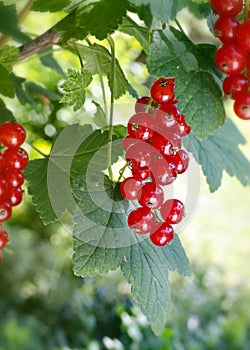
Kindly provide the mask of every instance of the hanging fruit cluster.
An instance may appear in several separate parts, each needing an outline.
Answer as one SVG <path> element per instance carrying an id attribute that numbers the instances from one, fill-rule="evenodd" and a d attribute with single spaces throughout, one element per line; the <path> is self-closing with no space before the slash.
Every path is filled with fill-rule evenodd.
<path id="1" fill-rule="evenodd" d="M 0 153 L 0 223 L 5 222 L 12 216 L 12 207 L 21 203 L 23 195 L 22 187 L 21 187 L 24 181 L 23 169 L 28 165 L 28 154 L 21 146 L 25 140 L 26 136 L 26 131 L 20 124 L 8 121 L 0 125 L 0 142 L 3 150 Z M 1 224 L 0 225 L 0 261 L 2 256 L 1 250 L 5 247 L 8 242 L 8 233 L 3 228 Z"/>
<path id="2" fill-rule="evenodd" d="M 250 119 L 250 93 L 249 89 L 250 81 L 250 20 L 248 15 L 250 3 L 246 1 L 245 6 L 242 0 L 210 0 L 211 7 L 218 15 L 218 17 L 214 24 L 214 31 L 215 35 L 222 43 L 215 55 L 215 63 L 220 70 L 227 75 L 223 82 L 223 90 L 225 94 L 234 100 L 234 113 L 240 118 L 246 120 Z"/>
<path id="3" fill-rule="evenodd" d="M 135 105 L 135 114 L 129 119 L 127 127 L 128 135 L 123 139 L 122 144 L 125 154 L 127 164 L 131 170 L 132 175 L 121 182 L 120 187 L 120 191 L 123 197 L 128 200 L 137 200 L 140 206 L 129 213 L 128 220 L 128 225 L 132 231 L 138 234 L 144 234 L 149 233 L 151 242 L 158 246 L 164 246 L 169 244 L 174 238 L 174 230 L 172 225 L 179 223 L 182 219 L 184 215 L 184 205 L 179 199 L 169 199 L 165 200 L 164 195 L 163 187 L 172 184 L 179 174 L 184 173 L 188 167 L 189 161 L 189 155 L 182 147 L 182 138 L 191 132 L 191 128 L 186 122 L 185 117 L 179 110 L 176 105 L 177 101 L 174 94 L 175 82 L 175 78 L 165 78 L 164 77 L 156 80 L 152 85 L 150 90 L 151 96 L 145 96 L 138 99 Z"/>

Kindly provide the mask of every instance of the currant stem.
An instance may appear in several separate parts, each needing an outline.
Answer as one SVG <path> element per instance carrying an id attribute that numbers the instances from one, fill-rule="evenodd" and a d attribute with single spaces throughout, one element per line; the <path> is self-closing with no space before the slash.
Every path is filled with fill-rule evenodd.
<path id="1" fill-rule="evenodd" d="M 75 50 L 79 60 L 81 68 L 82 70 L 84 68 L 83 61 L 77 46 L 75 42 L 73 42 L 73 46 Z"/>
<path id="2" fill-rule="evenodd" d="M 249 0 L 245 0 L 244 5 L 244 21 L 247 21 L 249 18 L 250 6 L 250 2 Z"/>
<path id="3" fill-rule="evenodd" d="M 112 163 L 112 146 L 113 128 L 113 124 L 114 104 L 114 95 L 115 75 L 115 44 L 111 36 L 108 36 L 107 40 L 110 46 L 111 52 L 111 67 L 110 86 L 111 93 L 110 106 L 109 125 L 108 146 L 108 171 L 110 179 L 113 180 Z"/>
<path id="4" fill-rule="evenodd" d="M 129 167 L 128 163 L 126 161 L 126 163 L 121 169 L 119 172 L 119 177 L 117 181 L 119 183 L 121 179 L 122 178 L 125 171 L 127 167 Z"/>

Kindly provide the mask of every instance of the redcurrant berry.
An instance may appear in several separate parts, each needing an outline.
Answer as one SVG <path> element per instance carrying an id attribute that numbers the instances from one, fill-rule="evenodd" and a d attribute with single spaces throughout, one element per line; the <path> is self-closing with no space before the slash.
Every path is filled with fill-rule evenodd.
<path id="1" fill-rule="evenodd" d="M 2 173 L 2 175 L 6 180 L 8 188 L 9 187 L 21 187 L 21 186 L 24 182 L 24 175 L 21 171 L 14 169 L 10 169 L 6 168 Z"/>
<path id="2" fill-rule="evenodd" d="M 8 233 L 1 227 L 0 232 L 0 249 L 4 248 L 7 244 L 9 241 Z"/>
<path id="3" fill-rule="evenodd" d="M 210 4 L 212 8 L 216 13 L 220 15 L 235 16 L 241 12 L 243 7 L 243 1 L 241 0 L 210 0 Z"/>
<path id="4" fill-rule="evenodd" d="M 237 32 L 236 36 L 238 45 L 244 50 L 248 52 L 250 52 L 250 20 L 248 20 L 241 24 L 237 30 Z"/>
<path id="5" fill-rule="evenodd" d="M 169 128 L 175 126 L 177 123 L 176 119 L 180 116 L 180 112 L 178 108 L 174 105 L 170 103 L 166 103 L 161 105 L 160 106 L 155 113 L 155 120 L 157 127 L 160 131 L 164 127 Z"/>
<path id="6" fill-rule="evenodd" d="M 126 135 L 122 140 L 122 147 L 124 151 L 128 151 L 126 150 L 132 145 L 138 142 L 138 139 L 136 139 L 132 137 L 130 136 L 132 135 Z"/>
<path id="7" fill-rule="evenodd" d="M 177 176 L 177 171 L 175 166 L 173 162 L 169 162 L 164 158 L 163 158 L 156 160 L 151 170 L 152 177 L 157 185 L 163 185 L 163 186 L 171 184 L 176 178 Z"/>
<path id="8" fill-rule="evenodd" d="M 154 150 L 152 146 L 142 141 L 140 141 L 129 147 L 126 153 L 126 159 L 129 164 L 133 167 L 140 169 L 141 168 L 150 167 L 151 162 L 154 160 L 155 154 Z"/>
<path id="9" fill-rule="evenodd" d="M 154 110 L 155 104 L 153 100 L 151 103 L 150 102 L 150 97 L 146 96 L 144 96 L 140 98 L 136 101 L 135 107 L 135 111 L 136 113 L 143 112 L 150 113 L 148 114 L 152 115 L 154 114 Z M 150 105 L 148 104 L 150 103 Z"/>
<path id="10" fill-rule="evenodd" d="M 218 68 L 223 72 L 230 75 L 233 74 L 237 74 L 241 72 L 245 67 L 246 63 L 246 55 L 245 51 L 240 48 L 237 44 L 233 43 L 225 43 L 218 49 L 215 55 L 215 62 Z"/>
<path id="11" fill-rule="evenodd" d="M 1 174 L 0 179 L 0 201 L 5 197 L 7 189 L 7 182 L 5 177 Z"/>
<path id="12" fill-rule="evenodd" d="M 137 179 L 138 180 L 143 181 L 149 178 L 150 174 L 150 169 L 148 167 L 140 168 L 140 169 L 133 167 L 132 170 L 132 174 L 133 178 Z"/>
<path id="13" fill-rule="evenodd" d="M 215 36 L 223 42 L 228 42 L 233 41 L 236 39 L 236 35 L 237 29 L 238 28 L 240 24 L 235 17 L 222 16 L 218 18 L 214 24 L 214 28 Z"/>
<path id="14" fill-rule="evenodd" d="M 16 206 L 20 204 L 22 200 L 23 194 L 23 192 L 21 188 L 19 187 L 11 187 L 13 188 L 8 188 L 8 192 L 6 193 L 5 200 L 8 203 L 13 207 L 14 206 Z"/>
<path id="15" fill-rule="evenodd" d="M 230 75 L 225 78 L 223 82 L 223 89 L 224 93 L 232 99 L 235 99 L 237 95 L 240 92 L 244 92 L 245 94 L 248 90 L 248 80 L 246 76 L 242 74 L 238 74 L 234 75 Z"/>
<path id="16" fill-rule="evenodd" d="M 166 223 L 158 223 L 154 232 L 150 234 L 150 239 L 153 244 L 160 247 L 168 245 L 171 243 L 174 237 L 174 231 L 172 226 L 165 222 Z"/>
<path id="17" fill-rule="evenodd" d="M 4 156 L 0 151 L 0 172 L 2 172 L 2 171 L 5 167 L 5 160 Z"/>
<path id="18" fill-rule="evenodd" d="M 128 177 L 130 178 L 126 178 L 120 185 L 120 191 L 123 197 L 128 200 L 135 200 L 139 198 L 140 198 L 141 192 L 141 187 L 143 186 L 142 182 L 132 177 Z"/>
<path id="19" fill-rule="evenodd" d="M 184 150 L 182 149 L 178 151 L 174 156 L 168 158 L 174 163 L 174 164 L 178 174 L 182 174 L 183 173 L 187 170 L 189 163 L 189 156 L 187 152 Z"/>
<path id="20" fill-rule="evenodd" d="M 7 121 L 0 125 L 0 141 L 4 146 L 9 147 L 19 147 L 24 141 L 26 137 L 26 132 L 24 128 L 18 123 L 11 122 Z"/>
<path id="21" fill-rule="evenodd" d="M 129 119 L 127 128 L 128 130 L 128 134 L 134 138 L 144 141 L 149 141 L 151 138 L 155 129 L 154 120 L 148 113 L 137 113 L 134 115 Z"/>
<path id="22" fill-rule="evenodd" d="M 152 137 L 151 142 L 152 147 L 153 147 L 158 154 L 158 151 L 161 155 L 166 156 L 172 155 L 175 153 L 175 149 L 172 143 L 163 135 L 157 132 L 155 132 Z"/>
<path id="23" fill-rule="evenodd" d="M 141 195 L 138 201 L 140 205 L 154 209 L 159 208 L 162 204 L 164 199 L 164 195 L 163 191 L 161 187 L 156 185 L 154 182 L 148 182 L 143 185 L 141 192 Z"/>
<path id="24" fill-rule="evenodd" d="M 175 78 L 165 78 L 164 77 L 157 79 L 152 85 L 150 90 L 151 94 L 151 96 L 156 103 L 160 104 L 169 102 L 176 103 L 175 99 L 174 98 Z"/>
<path id="25" fill-rule="evenodd" d="M 160 209 L 160 213 L 162 217 L 167 223 L 171 224 L 175 224 L 179 223 L 182 219 L 184 215 L 184 207 L 183 203 L 179 200 L 175 199 L 169 199 L 163 203 Z"/>
<path id="26" fill-rule="evenodd" d="M 128 225 L 132 231 L 138 234 L 142 234 L 150 232 L 150 231 L 155 224 L 156 220 L 154 213 L 147 207 L 140 207 L 130 212 L 130 213 L 128 217 Z"/>
<path id="27" fill-rule="evenodd" d="M 28 162 L 28 155 L 26 151 L 22 148 L 20 147 L 18 148 L 9 148 L 5 151 L 4 155 L 5 159 L 5 163 L 7 168 L 16 169 L 20 171 L 24 169 L 27 166 Z"/>
<path id="28" fill-rule="evenodd" d="M 240 93 L 238 94 L 237 95 L 234 104 L 234 111 L 236 115 L 240 118 L 244 120 L 249 120 L 250 118 L 250 94 L 248 93 Z"/>
<path id="29" fill-rule="evenodd" d="M 6 202 L 1 202 L 0 205 L 0 222 L 2 222 L 6 221 L 11 217 L 12 213 L 12 209 L 10 204 Z"/>

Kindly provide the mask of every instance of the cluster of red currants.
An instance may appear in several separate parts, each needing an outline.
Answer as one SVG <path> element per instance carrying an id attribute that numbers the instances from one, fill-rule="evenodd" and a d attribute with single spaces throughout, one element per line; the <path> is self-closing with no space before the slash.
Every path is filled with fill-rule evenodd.
<path id="1" fill-rule="evenodd" d="M 120 185 L 120 191 L 123 197 L 128 200 L 137 200 L 141 206 L 131 211 L 128 217 L 128 225 L 132 231 L 138 234 L 142 234 L 149 233 L 151 242 L 157 246 L 164 246 L 169 244 L 174 238 L 174 230 L 172 225 L 180 222 L 184 215 L 184 205 L 179 199 L 169 199 L 164 201 L 164 193 L 163 186 L 170 185 L 177 177 L 177 175 L 185 172 L 189 163 L 189 155 L 182 147 L 182 138 L 191 132 L 191 128 L 186 122 L 185 117 L 175 105 L 178 101 L 175 98 L 174 90 L 175 86 L 175 78 L 165 78 L 163 77 L 156 80 L 152 85 L 150 91 L 151 97 L 145 96 L 138 99 L 135 105 L 135 114 L 129 119 L 127 127 L 128 135 L 122 140 L 122 146 L 124 150 L 127 163 L 126 165 L 131 169 L 131 176 L 123 180 Z"/>
<path id="2" fill-rule="evenodd" d="M 25 140 L 26 136 L 26 130 L 18 123 L 7 121 L 0 125 L 0 142 L 2 146 L 2 150 L 0 153 L 0 223 L 1 223 L 6 221 L 12 216 L 12 207 L 21 203 L 23 195 L 22 186 L 24 179 L 23 169 L 28 165 L 28 154 L 21 146 Z M 0 261 L 1 259 L 1 249 L 5 247 L 8 242 L 8 233 L 3 228 L 1 224 L 0 225 Z"/>
<path id="3" fill-rule="evenodd" d="M 222 43 L 215 55 L 215 62 L 218 68 L 227 75 L 223 82 L 223 89 L 224 93 L 234 100 L 234 110 L 236 115 L 240 118 L 245 120 L 250 119 L 250 93 L 249 89 L 250 75 L 250 20 L 248 14 L 248 5 L 246 4 L 243 10 L 243 0 L 210 0 L 211 7 L 219 16 L 214 24 L 214 31 L 215 35 Z"/>

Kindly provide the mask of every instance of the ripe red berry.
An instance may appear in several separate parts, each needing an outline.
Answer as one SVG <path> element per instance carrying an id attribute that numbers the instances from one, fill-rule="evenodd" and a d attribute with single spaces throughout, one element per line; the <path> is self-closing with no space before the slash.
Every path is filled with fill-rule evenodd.
<path id="1" fill-rule="evenodd" d="M 9 148 L 5 151 L 4 155 L 5 159 L 5 164 L 7 168 L 15 169 L 20 171 L 24 169 L 27 166 L 28 162 L 28 155 L 26 151 L 23 148 L 19 147 L 17 148 Z"/>
<path id="2" fill-rule="evenodd" d="M 9 241 L 8 233 L 2 228 L 2 227 L 1 225 L 0 232 L 0 249 L 4 248 L 7 244 Z"/>
<path id="3" fill-rule="evenodd" d="M 165 222 L 163 223 L 158 223 L 156 226 L 156 228 L 152 234 L 150 234 L 150 239 L 153 244 L 160 247 L 165 246 L 170 244 L 174 237 L 174 231 L 172 226 Z"/>
<path id="4" fill-rule="evenodd" d="M 175 134 L 176 132 L 179 136 L 183 137 L 187 135 L 191 132 L 191 128 L 190 125 L 187 124 L 185 117 L 185 115 L 181 114 L 177 121 L 179 122 L 175 128 Z"/>
<path id="5" fill-rule="evenodd" d="M 162 204 L 164 199 L 164 195 L 163 191 L 161 187 L 156 185 L 154 182 L 148 182 L 143 185 L 141 192 L 141 195 L 138 201 L 140 205 L 154 209 L 159 208 Z"/>
<path id="6" fill-rule="evenodd" d="M 237 42 L 239 46 L 240 47 L 247 52 L 250 52 L 250 20 L 248 20 L 241 24 L 237 30 L 236 39 L 237 37 Z"/>
<path id="7" fill-rule="evenodd" d="M 140 141 L 129 147 L 126 153 L 126 159 L 131 166 L 139 169 L 141 168 L 150 167 L 151 162 L 154 160 L 155 153 L 153 147 L 150 145 L 142 141 Z"/>
<path id="8" fill-rule="evenodd" d="M 11 187 L 13 188 L 8 188 L 8 190 L 5 197 L 5 201 L 11 205 L 12 207 L 15 206 L 19 205 L 21 203 L 23 195 L 23 192 L 21 188 L 19 187 Z"/>
<path id="9" fill-rule="evenodd" d="M 229 16 L 235 16 L 241 12 L 243 7 L 243 1 L 241 0 L 210 0 L 210 4 L 213 10 L 218 14 L 222 16 L 226 15 Z"/>
<path id="10" fill-rule="evenodd" d="M 141 207 L 136 209 L 131 212 L 130 213 L 128 217 L 128 225 L 132 231 L 138 234 L 142 234 L 150 232 L 150 231 L 155 224 L 156 220 L 154 213 L 147 207 Z"/>
<path id="11" fill-rule="evenodd" d="M 139 198 L 140 198 L 141 193 L 141 189 L 143 185 L 142 182 L 132 177 L 128 177 L 130 178 L 126 178 L 120 185 L 120 191 L 123 197 L 128 200 L 135 200 Z"/>
<path id="12" fill-rule="evenodd" d="M 224 93 L 232 99 L 235 99 L 238 93 L 241 92 L 245 92 L 245 94 L 248 90 L 248 80 L 246 76 L 242 74 L 238 74 L 234 75 L 230 75 L 225 78 L 223 82 L 223 89 Z"/>
<path id="13" fill-rule="evenodd" d="M 172 161 L 175 166 L 177 173 L 180 174 L 184 173 L 187 169 L 189 164 L 189 156 L 187 152 L 184 150 L 182 149 L 178 151 L 174 156 L 168 158 Z"/>
<path id="14" fill-rule="evenodd" d="M 152 177 L 157 185 L 163 185 L 163 186 L 171 184 L 176 178 L 177 176 L 177 171 L 175 166 L 173 162 L 169 161 L 168 162 L 166 158 L 161 158 L 156 161 L 152 167 L 151 171 Z"/>
<path id="15" fill-rule="evenodd" d="M 139 141 L 137 140 L 139 139 L 134 138 L 130 135 L 126 135 L 122 140 L 122 147 L 124 151 L 128 151 L 127 150 L 129 147 Z"/>
<path id="16" fill-rule="evenodd" d="M 1 173 L 4 168 L 5 166 L 5 160 L 4 156 L 0 151 L 0 171 Z"/>
<path id="17" fill-rule="evenodd" d="M 137 139 L 144 141 L 149 141 L 151 138 L 153 134 L 155 128 L 154 119 L 148 113 L 144 113 L 140 112 L 142 113 L 137 113 L 134 115 L 129 119 L 127 128 L 128 130 L 128 134 L 134 138 Z"/>
<path id="18" fill-rule="evenodd" d="M 0 201 L 5 197 L 7 189 L 7 182 L 5 177 L 1 174 L 0 177 Z"/>
<path id="19" fill-rule="evenodd" d="M 23 184 L 24 180 L 24 175 L 21 171 L 14 169 L 10 169 L 6 168 L 2 173 L 2 175 L 6 180 L 8 188 L 9 187 L 19 187 Z"/>
<path id="20" fill-rule="evenodd" d="M 231 16 L 222 16 L 218 18 L 214 24 L 214 30 L 215 36 L 223 42 L 227 42 L 234 41 L 236 38 L 236 33 L 238 28 L 240 24 L 235 17 Z"/>
<path id="21" fill-rule="evenodd" d="M 160 131 L 164 128 L 170 128 L 176 125 L 177 124 L 177 120 L 176 120 L 180 115 L 181 114 L 179 110 L 174 104 L 170 103 L 165 103 L 167 104 L 163 104 L 156 110 L 155 115 L 155 120 L 157 127 Z"/>
<path id="22" fill-rule="evenodd" d="M 150 90 L 151 96 L 156 103 L 161 104 L 169 102 L 173 103 L 177 103 L 176 102 L 174 95 L 175 82 L 175 78 L 162 78 L 164 77 L 157 79 L 152 85 Z"/>
<path id="23" fill-rule="evenodd" d="M 152 147 L 155 149 L 156 153 L 159 153 L 164 156 L 169 156 L 175 154 L 175 149 L 172 143 L 165 137 L 161 133 L 155 132 L 153 135 L 151 142 Z"/>
<path id="24" fill-rule="evenodd" d="M 250 118 L 250 94 L 248 93 L 239 93 L 236 98 L 234 104 L 234 111 L 236 115 L 240 118 L 244 120 L 249 120 Z"/>
<path id="25" fill-rule="evenodd" d="M 175 199 L 169 199 L 163 203 L 160 209 L 160 212 L 162 217 L 167 223 L 171 224 L 175 224 L 179 223 L 182 219 L 184 215 L 184 207 L 183 203 L 179 200 Z"/>
<path id="26" fill-rule="evenodd" d="M 0 125 L 0 141 L 4 146 L 9 147 L 19 147 L 24 141 L 26 137 L 26 132 L 24 128 L 18 123 L 11 122 L 7 121 Z"/>
<path id="27" fill-rule="evenodd" d="M 245 67 L 246 63 L 246 55 L 245 51 L 240 48 L 236 43 L 225 43 L 218 49 L 215 55 L 215 62 L 218 68 L 223 72 L 227 74 L 237 74 L 241 72 Z"/>
<path id="28" fill-rule="evenodd" d="M 147 167 L 140 168 L 140 169 L 133 167 L 132 170 L 132 174 L 133 178 L 137 179 L 138 180 L 143 181 L 149 178 L 150 174 L 150 169 Z"/>
<path id="29" fill-rule="evenodd" d="M 12 209 L 10 204 L 5 202 L 0 202 L 0 222 L 2 222 L 6 221 L 11 217 L 12 213 Z"/>
<path id="30" fill-rule="evenodd" d="M 150 97 L 146 96 L 140 97 L 142 98 L 137 99 L 135 106 L 135 111 L 136 113 L 143 112 L 149 113 L 151 116 L 154 112 L 154 110 L 155 104 L 153 100 L 151 103 L 150 102 Z M 150 105 L 148 104 L 150 103 Z"/>

